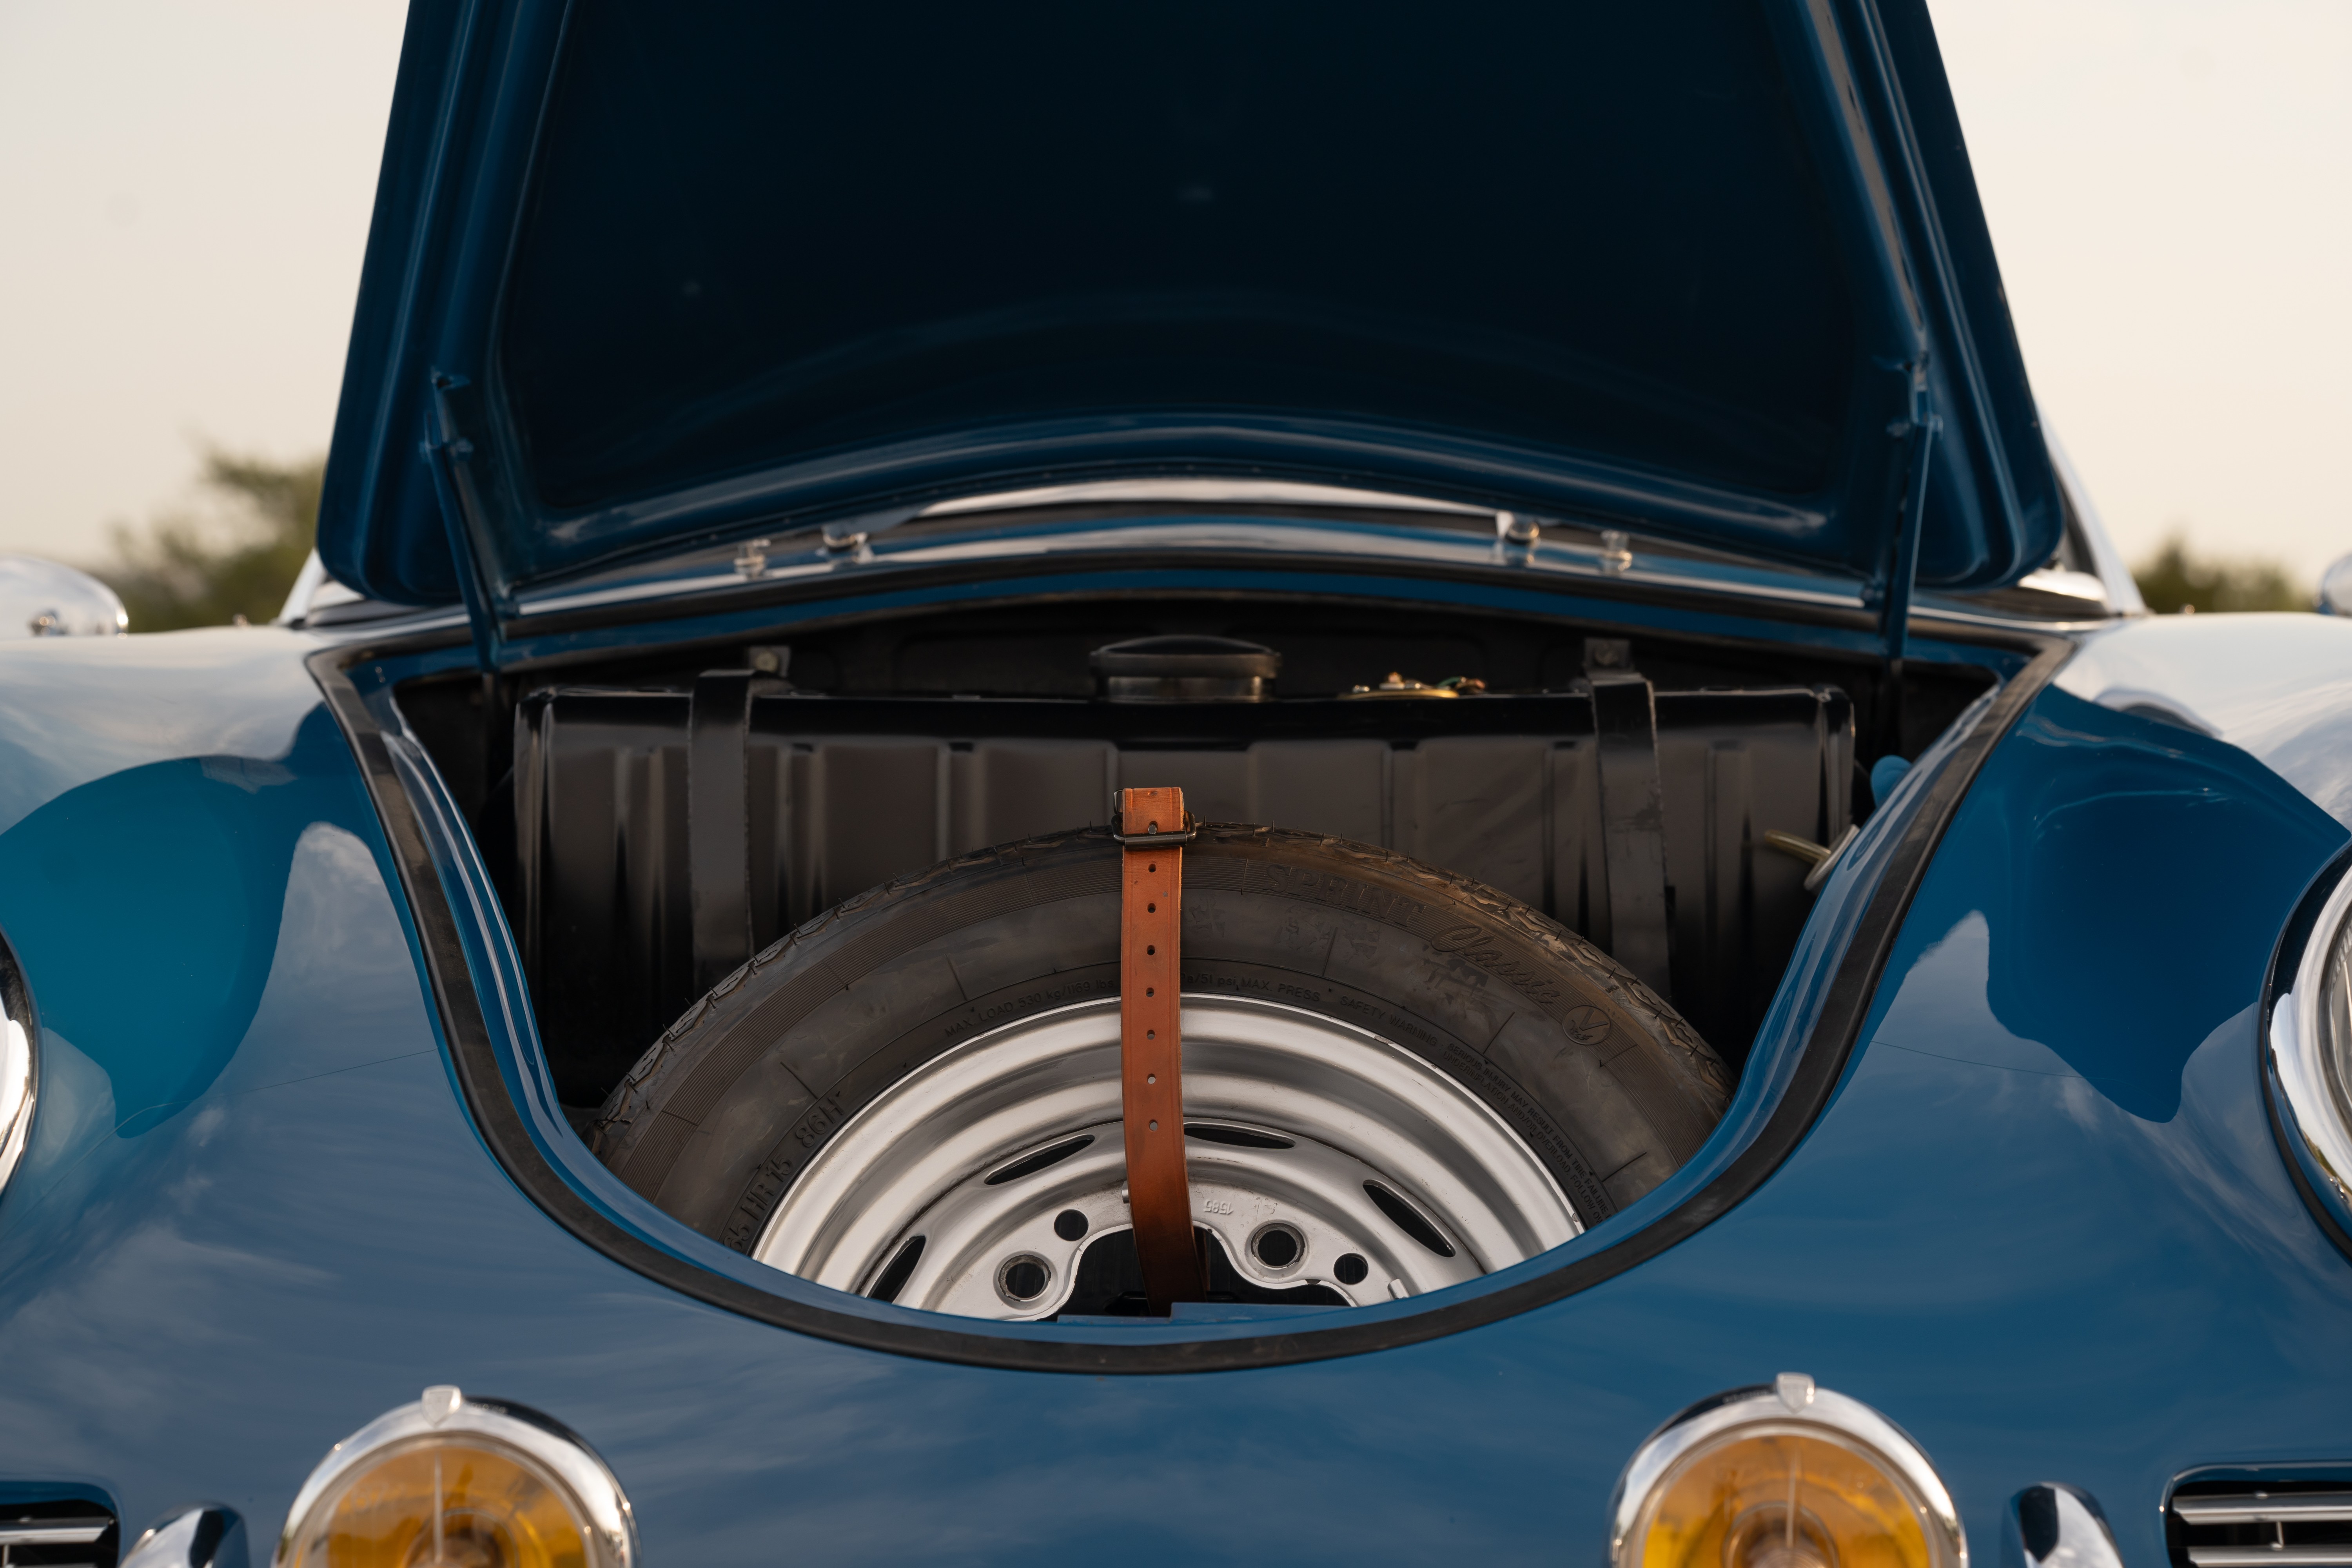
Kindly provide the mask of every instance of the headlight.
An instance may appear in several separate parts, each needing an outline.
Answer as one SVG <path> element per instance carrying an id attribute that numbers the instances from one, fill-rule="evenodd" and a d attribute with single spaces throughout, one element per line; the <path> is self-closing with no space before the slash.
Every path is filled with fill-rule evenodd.
<path id="1" fill-rule="evenodd" d="M 440 1386 L 379 1418 L 337 1446 L 306 1482 L 290 1510 L 275 1555 L 276 1568 L 399 1568 L 423 1563 L 461 1568 L 635 1568 L 636 1544 L 629 1505 L 609 1469 L 575 1435 L 536 1413 L 488 1401 L 467 1401 L 456 1387 Z"/>
<path id="2" fill-rule="evenodd" d="M 2281 1105 L 2280 1127 L 2290 1153 L 2313 1195 L 2330 1211 L 2339 1229 L 2352 1229 L 2352 875 L 2347 875 L 2325 902 L 2301 959 L 2291 993 L 2276 1001 L 2271 1026 L 2272 1087 Z"/>
<path id="3" fill-rule="evenodd" d="M 1612 1568 L 1967 1568 L 1966 1542 L 1949 1496 L 1924 1456 L 1893 1424 L 1853 1399 L 1816 1388 L 1809 1376 L 1783 1373 L 1772 1386 L 1735 1391 L 1685 1413 L 1655 1434 L 1639 1449 L 1619 1487 L 1612 1515 Z"/>

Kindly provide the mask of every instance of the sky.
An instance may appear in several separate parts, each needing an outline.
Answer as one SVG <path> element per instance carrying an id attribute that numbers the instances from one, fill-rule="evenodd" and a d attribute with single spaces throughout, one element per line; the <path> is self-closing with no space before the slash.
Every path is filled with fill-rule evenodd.
<path id="1" fill-rule="evenodd" d="M 2340 477 L 2352 439 L 2352 5 L 2343 0 L 1931 0 L 1931 7 L 2032 384 L 2047 421 L 2074 458 L 2110 531 L 2133 560 L 2177 528 L 2200 548 L 2273 556 L 2313 581 L 2326 563 L 2352 551 L 2352 486 Z"/>
<path id="2" fill-rule="evenodd" d="M 2126 555 L 2139 558 L 2174 530 L 2202 550 L 2273 557 L 2308 578 L 2352 544 L 2352 487 L 2342 477 L 2352 394 L 2352 4 L 2346 0 L 1930 0 L 2035 391 Z M 185 505 L 204 445 L 290 459 L 322 449 L 330 435 L 404 10 L 376 0 L 0 0 L 0 548 L 85 562 L 103 553 L 110 527 Z"/>

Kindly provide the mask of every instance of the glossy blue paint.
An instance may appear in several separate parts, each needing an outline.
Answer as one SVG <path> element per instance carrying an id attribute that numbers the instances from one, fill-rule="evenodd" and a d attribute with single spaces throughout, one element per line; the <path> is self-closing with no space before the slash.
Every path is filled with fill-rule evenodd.
<path id="1" fill-rule="evenodd" d="M 107 1067 L 116 1113 L 129 1128 L 168 1115 L 205 1092 L 236 1056 L 262 1005 L 282 940 L 281 915 L 301 916 L 287 904 L 310 825 L 354 805 L 348 783 L 331 766 L 347 755 L 346 742 L 325 713 L 313 709 L 282 759 L 212 755 L 143 764 L 79 787 L 24 817 L 0 842 L 0 883 L 38 913 L 13 925 L 18 959 L 44 982 L 44 1023 Z M 152 940 L 125 949 L 126 932 L 149 932 Z"/>
<path id="2" fill-rule="evenodd" d="M 1673 12 L 1517 9 L 1432 31 L 1410 6 L 1203 11 L 1169 37 L 1143 13 L 1082 27 L 940 7 L 871 16 L 766 6 L 678 12 L 499 0 L 413 8 L 322 510 L 321 548 L 337 578 L 394 602 L 453 604 L 469 574 L 483 613 L 503 619 L 523 590 L 636 553 L 1050 473 L 1181 468 L 1381 479 L 1402 488 L 1616 518 L 1884 584 L 1917 384 L 1944 423 L 1916 563 L 1921 582 L 1964 589 L 2015 580 L 2055 549 L 2061 508 L 1924 6 L 1915 0 L 1687 4 Z"/>
<path id="3" fill-rule="evenodd" d="M 2339 618 L 2294 614 L 2146 617 L 2117 625 L 2093 637 L 2056 679 L 2060 688 L 2111 709 L 2169 720 L 2226 741 L 2254 757 L 2352 827 L 2352 624 Z"/>
<path id="4" fill-rule="evenodd" d="M 2061 1478 L 2102 1500 L 2129 1563 L 2161 1560 L 2157 1502 L 2173 1474 L 2205 1464 L 2352 1457 L 2352 1270 L 2302 1209 L 2261 1113 L 2253 1032 L 2271 943 L 2305 883 L 2346 845 L 2346 828 L 2242 746 L 2053 689 L 1999 747 L 1952 826 L 1906 921 L 1861 1049 L 1833 1104 L 1784 1168 L 1744 1204 L 1663 1257 L 1579 1296 L 1475 1331 L 1378 1354 L 1243 1373 L 1122 1380 L 1012 1373 L 886 1356 L 782 1332 L 679 1297 L 582 1245 L 522 1198 L 483 1150 L 453 1089 L 380 827 L 297 662 L 314 639 L 261 631 L 0 649 L 0 780 L 33 777 L 0 836 L 0 928 L 27 958 L 49 1075 L 30 1159 L 0 1201 L 0 1484 L 105 1496 L 136 1525 L 196 1498 L 228 1502 L 266 1536 L 325 1447 L 432 1381 L 540 1405 L 590 1436 L 628 1488 L 654 1562 L 1279 1558 L 1307 1562 L 1592 1561 L 1617 1471 L 1646 1432 L 1686 1402 L 1792 1367 L 1877 1405 L 1919 1438 L 1953 1488 L 1982 1561 L 2019 1486 Z M 214 874 L 221 853 L 241 860 L 236 900 L 188 914 L 184 879 Z M 178 1018 L 148 1013 L 151 976 L 184 987 Z"/>
<path id="5" fill-rule="evenodd" d="M 1861 1053 L 1837 1103 L 1790 1163 L 1737 1215 L 1632 1279 L 1609 1285 L 1679 1314 L 1687 1324 L 1715 1305 L 1747 1320 L 1738 1331 L 1889 1412 L 1925 1443 L 1962 1502 L 1979 1551 L 1991 1547 L 2002 1500 L 2034 1476 L 2063 1477 L 2102 1499 L 2129 1562 L 2162 1560 L 2158 1501 L 2173 1474 L 2223 1456 L 2250 1462 L 2352 1450 L 2343 1395 L 2352 1360 L 2341 1326 L 2352 1309 L 2352 1270 L 2315 1226 L 2286 1178 L 2259 1100 L 2256 1022 L 2271 947 L 2296 897 L 2345 843 L 2343 827 L 2236 748 L 2051 690 L 2004 744 L 1970 794 L 1908 916 Z M 2233 853 L 2220 875 L 2208 861 L 2164 877 L 2190 825 L 2215 834 Z"/>

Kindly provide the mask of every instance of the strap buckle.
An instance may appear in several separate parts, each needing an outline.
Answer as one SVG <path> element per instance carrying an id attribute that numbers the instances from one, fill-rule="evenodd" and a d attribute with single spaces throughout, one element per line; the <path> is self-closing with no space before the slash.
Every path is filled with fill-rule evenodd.
<path id="1" fill-rule="evenodd" d="M 1192 842 L 1197 836 L 1199 823 L 1188 810 L 1183 812 L 1181 831 L 1130 835 L 1120 832 L 1118 825 L 1123 816 L 1119 802 L 1115 796 L 1112 810 L 1112 836 L 1115 841 L 1129 848 L 1143 848 L 1181 846 Z"/>

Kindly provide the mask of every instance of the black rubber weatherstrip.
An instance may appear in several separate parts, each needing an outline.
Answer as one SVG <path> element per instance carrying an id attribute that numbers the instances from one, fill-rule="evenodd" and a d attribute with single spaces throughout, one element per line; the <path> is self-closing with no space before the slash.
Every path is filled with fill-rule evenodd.
<path id="1" fill-rule="evenodd" d="M 1230 1339 L 1124 1343 L 1031 1335 L 980 1335 L 944 1325 L 953 1320 L 908 1311 L 905 1322 L 846 1313 L 778 1296 L 688 1262 L 643 1241 L 589 1204 L 541 1154 L 505 1087 L 449 901 L 381 731 L 346 672 L 352 666 L 415 647 L 351 646 L 313 654 L 308 665 L 354 750 L 390 842 L 413 910 L 458 1081 L 478 1128 L 506 1172 L 530 1198 L 576 1237 L 643 1276 L 703 1302 L 784 1329 L 875 1351 L 993 1368 L 1092 1375 L 1177 1373 L 1270 1367 L 1377 1352 L 1439 1338 L 1558 1301 L 1646 1262 L 1716 1221 L 1758 1189 L 1797 1146 L 1826 1104 L 1850 1057 L 1904 916 L 1940 838 L 1985 759 L 2072 650 L 2063 639 L 2032 638 L 2036 657 L 2006 685 L 1937 778 L 1896 845 L 1825 994 L 1811 1037 L 1765 1128 L 1714 1180 L 1669 1214 L 1606 1247 L 1505 1289 L 1407 1315 L 1368 1321 L 1336 1313 L 1328 1325 Z"/>

